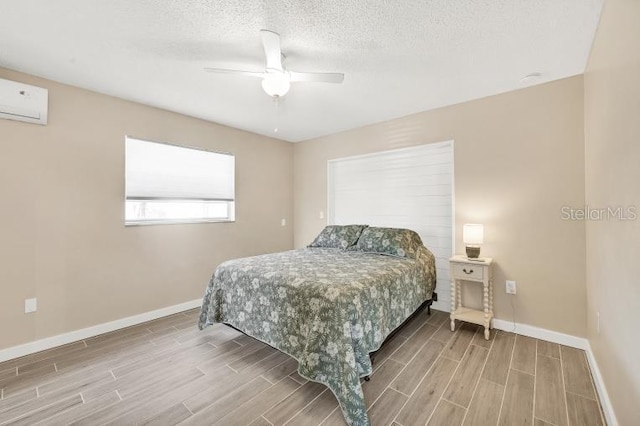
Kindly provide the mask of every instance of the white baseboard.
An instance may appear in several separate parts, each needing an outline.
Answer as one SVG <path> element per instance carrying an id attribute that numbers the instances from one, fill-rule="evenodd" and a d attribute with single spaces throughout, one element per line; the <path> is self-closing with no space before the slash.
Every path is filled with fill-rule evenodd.
<path id="1" fill-rule="evenodd" d="M 618 426 L 618 422 L 614 411 L 600 371 L 594 355 L 589 344 L 588 343 L 588 348 L 585 350 L 596 388 L 600 401 L 605 419 L 608 426 Z"/>
<path id="2" fill-rule="evenodd" d="M 543 340 L 587 351 L 589 345 L 587 339 L 529 325 L 526 324 L 516 323 L 515 324 L 511 321 L 502 320 L 494 318 L 492 322 L 493 328 Z"/>
<path id="3" fill-rule="evenodd" d="M 197 299 L 191 301 L 132 316 L 82 329 L 46 338 L 20 345 L 0 350 L 0 362 L 9 360 L 63 345 L 92 337 L 109 332 L 135 325 L 195 308 L 200 307 L 203 299 Z"/>
<path id="4" fill-rule="evenodd" d="M 510 321 L 494 318 L 492 321 L 492 328 L 493 328 L 543 340 L 568 346 L 583 350 L 587 350 L 588 346 L 588 341 L 587 339 L 574 336 L 521 323 L 514 323 Z M 440 300 L 433 303 L 432 308 L 441 311 L 448 313 L 450 312 L 450 301 L 446 300 Z"/>

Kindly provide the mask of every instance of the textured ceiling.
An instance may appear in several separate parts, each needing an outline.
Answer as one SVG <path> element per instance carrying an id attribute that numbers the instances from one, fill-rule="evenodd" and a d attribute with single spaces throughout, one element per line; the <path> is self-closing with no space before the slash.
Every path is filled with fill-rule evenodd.
<path id="1" fill-rule="evenodd" d="M 375 0 L 281 1 L 261 0 L 134 0 L 1 0 L 0 5 L 0 66 L 289 141 L 300 141 L 414 113 L 524 87 L 521 77 L 534 72 L 542 73 L 539 83 L 583 73 L 604 0 Z M 265 64 L 259 29 L 270 29 L 281 34 L 286 67 L 296 71 L 345 73 L 344 84 L 295 83 L 277 108 L 262 90 L 259 79 L 205 73 L 202 67 L 227 68 L 263 71 Z"/>

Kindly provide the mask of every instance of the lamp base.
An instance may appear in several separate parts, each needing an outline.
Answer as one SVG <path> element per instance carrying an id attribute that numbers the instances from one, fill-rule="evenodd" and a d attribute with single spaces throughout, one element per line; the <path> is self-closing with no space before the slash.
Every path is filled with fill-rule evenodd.
<path id="1" fill-rule="evenodd" d="M 471 246 L 467 245 L 466 247 L 466 251 L 467 257 L 471 259 L 475 259 L 479 257 L 480 251 L 480 247 L 478 246 Z"/>

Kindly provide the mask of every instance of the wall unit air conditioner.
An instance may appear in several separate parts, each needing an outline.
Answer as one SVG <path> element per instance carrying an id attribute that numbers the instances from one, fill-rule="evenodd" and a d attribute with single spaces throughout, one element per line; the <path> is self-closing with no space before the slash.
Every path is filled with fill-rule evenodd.
<path id="1" fill-rule="evenodd" d="M 0 118 L 21 121 L 43 125 L 47 125 L 48 107 L 48 90 L 41 88 L 3 79 L 0 79 Z"/>

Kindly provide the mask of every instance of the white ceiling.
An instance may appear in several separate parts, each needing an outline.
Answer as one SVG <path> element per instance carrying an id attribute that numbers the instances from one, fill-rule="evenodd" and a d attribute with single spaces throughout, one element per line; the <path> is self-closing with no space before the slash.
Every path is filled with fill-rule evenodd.
<path id="1" fill-rule="evenodd" d="M 279 0 L 55 0 L 1 0 L 0 5 L 0 66 L 289 141 L 300 141 L 414 113 L 524 87 L 521 77 L 534 72 L 542 73 L 539 83 L 583 73 L 604 0 Z M 284 66 L 296 71 L 345 73 L 344 84 L 294 83 L 278 109 L 263 91 L 259 79 L 205 73 L 202 67 L 229 68 L 263 71 L 265 64 L 259 29 L 269 29 L 281 34 L 283 51 L 287 56 Z"/>

